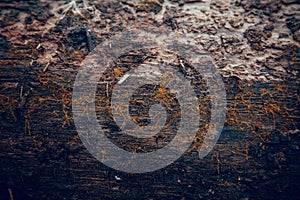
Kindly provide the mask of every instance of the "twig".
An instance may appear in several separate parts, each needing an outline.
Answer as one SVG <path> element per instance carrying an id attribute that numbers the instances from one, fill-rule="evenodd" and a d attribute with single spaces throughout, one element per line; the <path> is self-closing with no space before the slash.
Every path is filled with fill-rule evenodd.
<path id="1" fill-rule="evenodd" d="M 47 72 L 46 71 L 48 68 L 50 64 L 50 62 L 48 62 L 43 70 L 43 72 Z"/>

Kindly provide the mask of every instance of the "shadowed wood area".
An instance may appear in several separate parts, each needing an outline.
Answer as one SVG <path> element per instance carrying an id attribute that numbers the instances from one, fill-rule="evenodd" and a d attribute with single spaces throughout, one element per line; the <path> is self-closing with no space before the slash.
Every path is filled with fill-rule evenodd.
<path id="1" fill-rule="evenodd" d="M 37 1 L 11 1 L 5 0 L 0 3 L 0 199 L 28 200 L 43 199 L 184 199 L 300 199 L 300 176 L 299 91 L 300 23 L 299 14 L 300 6 L 298 1 L 288 0 L 241 0 L 224 2 L 217 0 L 208 1 L 186 0 L 104 1 L 90 0 L 56 1 L 41 0 Z M 80 68 L 80 64 L 95 47 L 117 34 L 129 29 L 152 26 L 166 31 L 175 32 L 179 36 L 188 36 L 200 48 L 210 53 L 214 64 L 222 76 L 226 89 L 227 102 L 225 123 L 220 138 L 212 151 L 203 160 L 197 157 L 204 138 L 200 129 L 189 149 L 179 160 L 164 168 L 150 173 L 134 174 L 118 171 L 105 166 L 90 154 L 81 141 L 74 124 L 72 110 L 72 92 L 76 76 Z M 166 145 L 173 137 L 167 133 L 176 129 L 175 125 L 150 141 L 138 140 L 131 136 L 127 144 L 125 135 L 113 135 L 109 138 L 121 148 L 138 153 L 153 151 Z M 159 88 L 149 99 L 156 103 L 163 103 L 170 115 L 167 119 L 171 122 L 180 110 L 177 100 L 169 101 L 173 94 L 165 89 Z M 138 51 L 133 55 L 125 51 L 123 59 L 127 66 L 140 65 L 153 60 L 153 53 L 146 51 Z M 96 106 L 99 123 L 106 123 L 112 116 L 104 116 L 100 107 L 110 107 L 109 100 L 97 96 L 99 101 Z M 138 106 L 131 102 L 132 119 L 147 125 L 149 118 L 148 107 L 142 111 L 143 117 L 138 116 Z M 121 71 L 125 65 L 122 61 L 111 67 L 111 75 L 115 80 L 125 74 Z M 105 94 L 106 89 L 99 85 L 97 95 Z M 205 83 L 198 81 L 195 87 L 205 88 Z M 136 96 L 136 100 L 143 101 L 146 95 Z M 116 127 L 108 123 L 108 128 L 117 132 Z M 200 105 L 209 104 L 209 100 L 204 98 Z M 209 118 L 202 126 L 207 129 Z M 203 111 L 202 115 L 209 113 L 208 109 Z M 173 66 L 181 65 L 174 61 Z"/>

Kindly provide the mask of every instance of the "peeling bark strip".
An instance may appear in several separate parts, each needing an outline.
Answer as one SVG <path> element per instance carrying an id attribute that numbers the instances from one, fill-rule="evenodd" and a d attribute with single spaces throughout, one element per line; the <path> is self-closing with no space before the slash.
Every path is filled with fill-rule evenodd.
<path id="1" fill-rule="evenodd" d="M 0 199 L 152 199 L 299 199 L 300 140 L 299 131 L 299 7 L 298 0 L 239 0 L 235 1 L 205 0 L 201 1 L 179 0 L 141 0 L 119 1 L 115 0 L 23 1 L 4 0 L 0 4 L 0 183 Z M 113 170 L 100 163 L 88 153 L 81 141 L 73 123 L 72 106 L 72 88 L 82 60 L 98 45 L 125 29 L 154 26 L 160 29 L 189 37 L 191 44 L 210 52 L 215 64 L 224 78 L 228 103 L 225 127 L 219 141 L 212 152 L 200 161 L 197 156 L 204 134 L 200 132 L 194 139 L 193 145 L 180 159 L 164 169 L 147 174 L 136 175 Z M 141 152 L 145 146 L 124 142 L 123 138 L 113 138 L 114 142 L 132 151 Z M 146 52 L 128 56 L 124 51 L 124 62 L 128 57 L 137 64 L 146 56 L 149 62 L 154 62 Z M 152 146 L 158 148 L 164 145 L 168 138 L 160 135 L 153 142 Z M 107 92 L 111 87 L 107 83 L 101 92 Z M 207 129 L 207 120 L 203 120 L 203 129 Z M 210 109 L 204 109 L 202 115 L 206 116 Z M 203 99 L 203 104 L 209 104 L 209 99 Z M 109 106 L 109 102 L 104 102 L 102 106 Z M 177 60 L 178 64 L 186 64 Z"/>

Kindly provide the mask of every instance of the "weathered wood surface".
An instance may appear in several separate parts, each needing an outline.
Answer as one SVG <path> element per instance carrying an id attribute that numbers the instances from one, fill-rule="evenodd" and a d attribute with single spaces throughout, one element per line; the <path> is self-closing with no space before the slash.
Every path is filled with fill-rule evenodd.
<path id="1" fill-rule="evenodd" d="M 199 5 L 193 1 L 147 1 L 143 3 L 136 1 L 88 1 L 94 8 L 85 8 L 81 1 L 76 2 L 80 12 L 76 14 L 74 4 L 62 7 L 61 11 L 55 9 L 67 2 L 36 1 L 1 1 L 0 6 L 1 15 L 0 28 L 0 103 L 0 184 L 6 184 L 12 191 L 15 199 L 299 199 L 300 142 L 299 129 L 299 29 L 299 6 L 296 1 L 238 1 L 227 4 L 213 0 L 209 10 L 202 9 L 197 15 L 189 14 L 181 10 L 184 6 Z M 228 104 L 225 126 L 220 139 L 212 152 L 200 161 L 197 156 L 198 140 L 182 158 L 164 169 L 146 174 L 132 174 L 116 171 L 105 166 L 90 155 L 81 142 L 74 126 L 71 107 L 72 87 L 81 61 L 97 44 L 128 27 L 149 25 L 149 24 L 182 34 L 193 33 L 196 41 L 206 50 L 212 53 L 216 65 L 222 73 L 226 87 Z M 237 15 L 224 18 L 231 10 Z M 115 176 L 119 177 L 123 180 L 116 180 Z"/>

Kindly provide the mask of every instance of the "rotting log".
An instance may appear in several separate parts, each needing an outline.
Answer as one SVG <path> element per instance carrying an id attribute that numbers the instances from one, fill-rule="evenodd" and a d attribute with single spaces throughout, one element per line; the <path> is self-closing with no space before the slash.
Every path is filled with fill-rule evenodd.
<path id="1" fill-rule="evenodd" d="M 197 199 L 299 199 L 299 168 L 300 164 L 299 109 L 299 22 L 297 16 L 297 1 L 239 1 L 224 3 L 220 1 L 145 1 L 85 1 L 86 5 L 80 1 L 60 2 L 44 1 L 5 1 L 0 4 L 1 19 L 0 24 L 0 110 L 1 114 L 0 127 L 0 175 L 1 191 L 11 190 L 15 199 Z M 79 137 L 72 118 L 72 87 L 81 62 L 89 52 L 104 41 L 130 27 L 149 26 L 150 24 L 163 29 L 189 35 L 204 49 L 212 54 L 215 64 L 223 75 L 227 96 L 227 111 L 225 125 L 220 138 L 213 151 L 203 159 L 198 159 L 201 138 L 196 138 L 189 151 L 174 163 L 161 170 L 144 174 L 131 174 L 113 170 L 100 163 L 86 150 Z M 195 12 L 194 6 L 198 6 L 200 11 Z M 117 181 L 116 176 L 122 179 Z"/>

